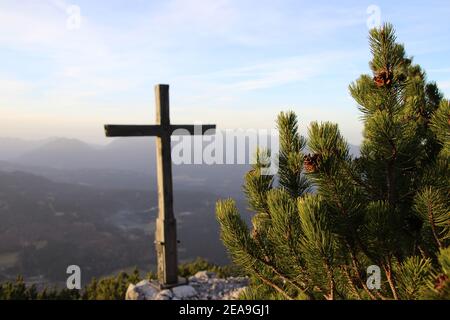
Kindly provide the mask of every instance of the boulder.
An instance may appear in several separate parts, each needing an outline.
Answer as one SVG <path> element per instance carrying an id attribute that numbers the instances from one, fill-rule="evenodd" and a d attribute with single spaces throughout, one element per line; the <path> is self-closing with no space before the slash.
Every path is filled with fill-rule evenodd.
<path id="1" fill-rule="evenodd" d="M 153 286 L 151 284 L 148 280 L 143 280 L 136 284 L 137 285 L 130 284 L 128 288 L 127 289 L 126 296 L 126 300 L 153 300 L 156 295 L 158 294 L 158 290 Z"/>
<path id="2" fill-rule="evenodd" d="M 249 284 L 249 279 L 245 277 L 240 277 L 218 278 L 216 274 L 212 272 L 202 271 L 197 273 L 193 276 L 189 277 L 189 284 L 177 286 L 170 289 L 159 290 L 158 283 L 144 280 L 134 285 L 130 284 L 126 293 L 126 300 L 132 300 L 207 300 L 211 299 L 215 300 L 220 299 L 238 299 L 239 295 Z"/>
<path id="3" fill-rule="evenodd" d="M 126 293 L 125 300 L 143 300 L 143 298 L 136 289 L 135 285 L 131 284 L 130 284 L 127 289 Z"/>
<path id="4" fill-rule="evenodd" d="M 206 281 L 212 278 L 216 278 L 216 274 L 214 272 L 204 271 L 198 271 L 194 276 L 195 279 Z"/>
<path id="5" fill-rule="evenodd" d="M 182 286 L 174 287 L 172 290 L 173 295 L 177 298 L 182 299 L 180 300 L 187 299 L 192 299 L 197 297 L 197 292 L 192 286 L 188 285 L 184 285 Z"/>
<path id="6" fill-rule="evenodd" d="M 161 291 L 154 297 L 154 300 L 171 300 L 173 298 L 173 294 L 171 290 L 166 289 Z"/>

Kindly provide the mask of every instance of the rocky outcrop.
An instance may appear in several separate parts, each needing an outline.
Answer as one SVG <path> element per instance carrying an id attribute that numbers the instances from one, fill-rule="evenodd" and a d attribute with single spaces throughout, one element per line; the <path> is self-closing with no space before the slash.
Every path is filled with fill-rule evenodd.
<path id="1" fill-rule="evenodd" d="M 202 271 L 188 278 L 187 284 L 178 286 L 173 288 L 160 290 L 156 284 L 148 280 L 144 280 L 136 284 L 130 284 L 126 293 L 126 300 L 231 300 L 238 299 L 239 295 L 248 285 L 248 278 L 240 277 L 218 278 L 215 273 Z"/>
<path id="2" fill-rule="evenodd" d="M 127 290 L 125 299 L 128 300 L 147 300 L 148 297 L 152 297 L 157 295 L 158 291 L 154 285 L 148 280 L 143 280 L 141 281 L 135 285 L 134 284 L 130 284 Z"/>

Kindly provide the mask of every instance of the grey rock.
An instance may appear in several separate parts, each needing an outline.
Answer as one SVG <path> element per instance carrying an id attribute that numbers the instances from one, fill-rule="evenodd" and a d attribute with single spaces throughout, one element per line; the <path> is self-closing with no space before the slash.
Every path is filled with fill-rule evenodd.
<path id="1" fill-rule="evenodd" d="M 211 278 L 215 278 L 216 276 L 217 275 L 213 272 L 203 271 L 199 271 L 193 276 L 197 279 L 202 280 L 207 280 Z"/>
<path id="2" fill-rule="evenodd" d="M 136 284 L 137 285 L 130 284 L 128 288 L 127 289 L 126 296 L 126 300 L 153 300 L 156 295 L 158 294 L 158 290 L 154 287 L 152 286 L 148 280 L 143 280 Z"/>
<path id="3" fill-rule="evenodd" d="M 216 274 L 212 272 L 202 271 L 189 278 L 189 284 L 176 287 L 171 289 L 159 290 L 157 284 L 144 280 L 135 285 L 131 284 L 128 288 L 126 295 L 127 300 L 210 300 L 233 300 L 238 299 L 240 294 L 248 285 L 249 279 L 245 277 L 240 277 L 218 278 Z"/>
<path id="4" fill-rule="evenodd" d="M 197 292 L 194 287 L 193 287 L 189 285 L 184 285 L 182 286 L 174 287 L 172 290 L 173 295 L 178 298 L 183 299 L 189 299 L 196 298 L 197 296 Z"/>
<path id="5" fill-rule="evenodd" d="M 130 284 L 127 289 L 125 299 L 128 300 L 143 300 L 143 296 L 140 296 L 139 292 L 136 289 L 135 285 L 131 284 Z"/>
<path id="6" fill-rule="evenodd" d="M 222 297 L 221 299 L 224 300 L 235 300 L 239 299 L 239 295 L 246 289 L 246 287 L 242 287 L 240 288 L 239 288 L 229 292 Z"/>
<path id="7" fill-rule="evenodd" d="M 161 291 L 154 297 L 154 300 L 171 300 L 173 298 L 173 294 L 171 290 L 166 289 Z"/>

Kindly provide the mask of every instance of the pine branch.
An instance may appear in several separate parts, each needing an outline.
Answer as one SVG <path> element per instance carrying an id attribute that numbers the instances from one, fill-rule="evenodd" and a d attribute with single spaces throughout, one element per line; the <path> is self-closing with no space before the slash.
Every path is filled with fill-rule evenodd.
<path id="1" fill-rule="evenodd" d="M 281 294 L 288 300 L 293 300 L 293 298 L 288 295 L 284 290 L 273 282 L 262 275 L 257 269 L 253 267 L 253 271 L 258 277 L 258 278 Z"/>
<path id="2" fill-rule="evenodd" d="M 388 282 L 394 299 L 397 300 L 399 299 L 396 286 L 395 285 L 392 273 L 392 270 L 390 258 L 388 256 L 388 260 L 386 263 L 382 263 L 383 271 L 384 269 L 387 279 Z"/>

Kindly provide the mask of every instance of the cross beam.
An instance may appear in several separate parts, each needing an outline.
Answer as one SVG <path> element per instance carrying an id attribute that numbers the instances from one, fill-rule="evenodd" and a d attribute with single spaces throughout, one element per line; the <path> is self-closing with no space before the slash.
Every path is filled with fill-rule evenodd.
<path id="1" fill-rule="evenodd" d="M 159 211 L 156 223 L 155 241 L 157 254 L 157 260 L 158 278 L 159 282 L 162 287 L 168 287 L 177 285 L 178 281 L 177 242 L 176 221 L 173 208 L 172 166 L 171 153 L 171 135 L 195 135 L 214 134 L 216 125 L 173 125 L 170 123 L 169 102 L 169 86 L 160 84 L 155 86 L 156 110 L 156 125 L 105 125 L 105 132 L 107 137 L 121 137 L 156 136 L 156 149 L 158 192 L 158 201 Z"/>
<path id="2" fill-rule="evenodd" d="M 126 137 L 153 136 L 161 136 L 163 131 L 161 125 L 105 125 L 105 132 L 107 137 Z M 190 135 L 200 134 L 203 135 L 208 134 L 210 130 L 213 134 L 213 131 L 217 127 L 214 125 L 171 125 L 168 129 L 171 134 L 175 136 Z"/>

